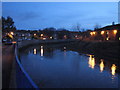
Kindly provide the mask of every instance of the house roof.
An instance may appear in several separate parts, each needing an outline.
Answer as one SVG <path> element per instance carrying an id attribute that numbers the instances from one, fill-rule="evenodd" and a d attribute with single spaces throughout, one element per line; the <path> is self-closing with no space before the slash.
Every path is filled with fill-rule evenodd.
<path id="1" fill-rule="evenodd" d="M 95 31 L 108 30 L 114 30 L 115 29 L 120 30 L 120 24 L 115 24 L 117 25 L 111 25 L 107 26 L 94 30 Z"/>

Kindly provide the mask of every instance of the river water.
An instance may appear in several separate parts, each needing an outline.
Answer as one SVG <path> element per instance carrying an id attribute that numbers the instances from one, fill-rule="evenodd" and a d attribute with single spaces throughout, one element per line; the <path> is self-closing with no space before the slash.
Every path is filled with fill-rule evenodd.
<path id="1" fill-rule="evenodd" d="M 102 58 L 95 57 L 94 55 L 79 53 L 78 52 L 71 49 L 70 49 L 69 45 L 61 45 L 55 44 L 57 45 L 39 45 L 33 46 L 26 48 L 20 52 L 20 57 L 21 63 L 34 82 L 41 88 L 118 88 L 118 78 L 120 75 L 118 71 L 118 63 L 113 61 L 106 60 Z"/>

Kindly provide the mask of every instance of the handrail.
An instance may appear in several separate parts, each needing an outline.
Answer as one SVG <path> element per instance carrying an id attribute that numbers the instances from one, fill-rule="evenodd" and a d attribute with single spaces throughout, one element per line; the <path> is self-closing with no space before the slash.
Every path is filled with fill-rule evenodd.
<path id="1" fill-rule="evenodd" d="M 37 86 L 28 74 L 25 70 L 20 62 L 20 60 L 18 59 L 17 46 L 16 44 L 15 46 L 15 57 L 18 64 L 21 70 L 29 81 L 30 83 L 33 87 L 33 88 L 37 88 L 35 89 L 39 90 L 38 86 Z"/>

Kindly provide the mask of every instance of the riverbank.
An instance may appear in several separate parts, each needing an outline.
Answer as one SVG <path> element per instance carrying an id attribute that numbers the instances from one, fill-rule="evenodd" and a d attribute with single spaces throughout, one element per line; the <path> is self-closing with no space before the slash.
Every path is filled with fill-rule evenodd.
<path id="1" fill-rule="evenodd" d="M 69 43 L 73 43 L 74 41 L 74 43 L 79 41 L 81 40 L 70 39 L 72 40 L 67 39 L 65 40 L 27 40 L 19 42 L 18 43 L 18 48 L 21 49 L 24 47 L 24 48 L 30 46 L 40 44 L 62 44 L 65 43 L 63 44 Z"/>
<path id="2" fill-rule="evenodd" d="M 112 60 L 116 60 L 120 59 L 119 52 L 120 47 L 119 42 L 120 41 L 112 41 L 104 42 L 90 41 L 91 42 L 87 41 L 79 41 L 81 42 L 76 42 L 78 43 L 74 44 L 70 46 L 76 51 L 81 52 L 79 53 L 93 54 L 93 55 L 100 56 L 102 58 L 111 58 Z"/>
<path id="3" fill-rule="evenodd" d="M 108 58 L 106 57 L 113 59 L 111 60 L 116 60 L 120 59 L 119 52 L 120 47 L 119 42 L 120 41 L 106 41 L 102 42 L 98 41 L 89 41 L 73 40 L 45 40 L 47 41 L 43 40 L 33 40 L 31 41 L 23 41 L 18 43 L 18 47 L 21 51 L 22 48 L 26 48 L 33 45 L 40 44 L 49 44 L 47 45 L 54 44 L 67 44 L 67 46 L 71 46 L 69 47 L 73 49 L 71 50 L 74 50 L 78 52 L 87 54 L 91 54 L 105 58 Z"/>

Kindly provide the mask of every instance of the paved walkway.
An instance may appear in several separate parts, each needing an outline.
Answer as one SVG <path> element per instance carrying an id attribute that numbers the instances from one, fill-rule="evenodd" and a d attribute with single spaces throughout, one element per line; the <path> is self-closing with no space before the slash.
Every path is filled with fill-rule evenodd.
<path id="1" fill-rule="evenodd" d="M 14 45 L 3 45 L 2 48 L 2 88 L 9 88 L 11 80 L 10 81 L 11 77 L 11 74 L 13 66 L 13 61 L 15 60 L 14 51 Z"/>

